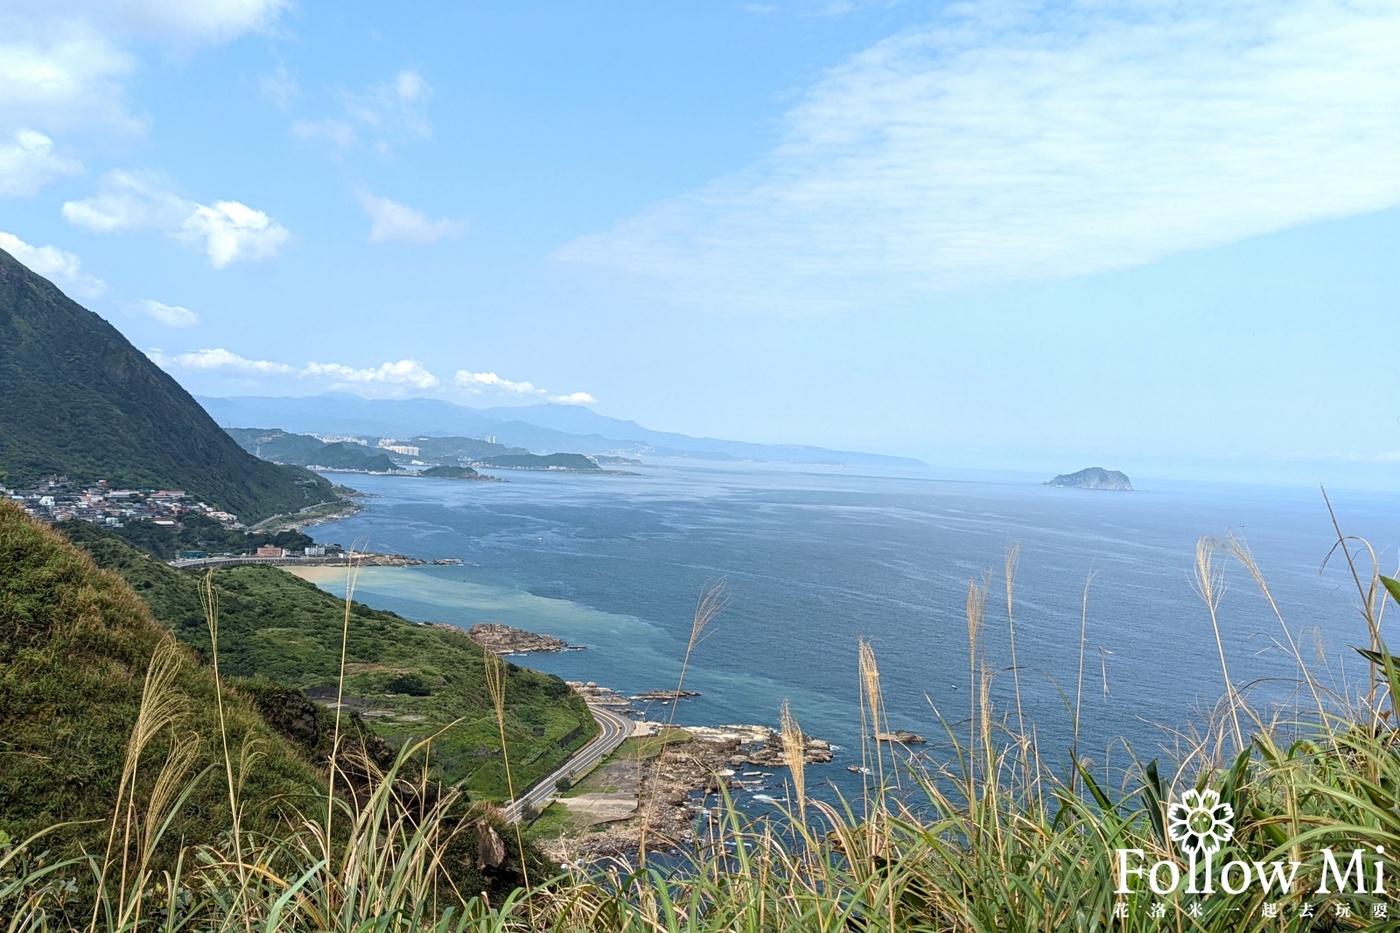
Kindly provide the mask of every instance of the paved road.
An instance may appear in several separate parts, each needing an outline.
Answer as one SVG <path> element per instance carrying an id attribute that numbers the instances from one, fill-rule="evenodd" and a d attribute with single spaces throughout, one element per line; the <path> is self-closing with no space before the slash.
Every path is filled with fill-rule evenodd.
<path id="1" fill-rule="evenodd" d="M 169 560 L 170 565 L 179 569 L 201 569 L 236 566 L 252 564 L 318 566 L 343 566 L 347 564 L 344 558 L 259 557 L 254 556 L 239 556 L 235 557 L 219 557 Z"/>
<path id="2" fill-rule="evenodd" d="M 582 774 L 609 755 L 631 734 L 633 722 L 609 710 L 590 705 L 589 709 L 601 727 L 600 734 L 582 747 L 554 772 L 538 782 L 519 798 L 502 807 L 502 812 L 507 822 L 517 822 L 526 807 L 541 809 L 557 792 L 557 782 L 566 775 Z"/>

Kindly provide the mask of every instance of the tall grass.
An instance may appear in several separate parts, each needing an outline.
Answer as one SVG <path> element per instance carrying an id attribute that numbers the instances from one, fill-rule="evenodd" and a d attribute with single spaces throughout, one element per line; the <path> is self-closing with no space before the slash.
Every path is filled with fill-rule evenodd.
<path id="1" fill-rule="evenodd" d="M 1206 542 L 1198 552 L 1197 582 L 1219 649 L 1226 694 L 1174 766 L 1132 759 L 1114 775 L 1090 770 L 1079 756 L 1077 728 L 1068 764 L 1046 764 L 1022 705 L 1017 676 L 1015 717 L 994 710 L 990 683 L 997 669 L 985 650 L 991 576 L 970 582 L 967 603 L 971 683 L 967 729 L 944 723 L 954 748 L 943 762 L 921 764 L 876 737 L 887 729 L 877 656 L 868 641 L 857 645 L 863 756 L 873 774 L 859 801 L 809 798 L 796 713 L 784 704 L 780 734 L 791 769 L 792 802 L 773 819 L 753 820 L 724 796 L 719 819 L 681 868 L 614 860 L 528 880 L 511 894 L 493 899 L 463 883 L 464 869 L 500 862 L 506 855 L 501 829 L 453 789 L 433 788 L 411 762 L 427 753 L 431 738 L 403 750 L 383 772 L 339 749 L 330 766 L 337 791 L 311 803 L 275 837 L 256 837 L 237 831 L 244 753 L 225 748 L 225 771 L 235 822 L 224 839 L 187 840 L 174 867 L 157 876 L 147 856 L 193 780 L 182 752 L 181 708 L 168 700 L 169 657 L 152 657 L 141 713 L 128 748 L 128 770 L 163 748 L 159 779 L 142 795 L 125 775 L 113 806 L 108 851 L 55 864 L 37 859 L 44 839 L 0 842 L 0 928 L 15 931 L 67 929 L 52 892 L 57 878 L 90 875 L 96 899 L 87 927 L 94 931 L 510 931 L 841 931 L 1236 930 L 1281 925 L 1288 929 L 1400 928 L 1400 909 L 1375 892 L 1319 899 L 1325 847 L 1400 853 L 1400 738 L 1395 728 L 1400 669 L 1382 639 L 1382 596 L 1400 585 L 1356 562 L 1369 549 L 1341 536 L 1338 550 L 1354 575 L 1368 638 L 1369 684 L 1363 695 L 1329 690 L 1312 674 L 1244 541 Z M 1168 836 L 1168 806 L 1189 788 L 1213 788 L 1234 811 L 1234 831 L 1215 860 L 1296 861 L 1300 867 L 1292 891 L 1155 895 L 1143 883 L 1117 894 L 1114 851 L 1135 850 L 1187 873 L 1192 865 Z M 1222 553 L 1246 569 L 1277 618 L 1301 679 L 1298 711 L 1253 710 L 1232 680 L 1218 616 Z M 722 593 L 697 608 L 691 649 L 723 602 Z M 1013 549 L 1004 563 L 1008 633 L 1014 646 Z M 1074 716 L 1083 700 L 1088 588 L 1086 583 Z"/>

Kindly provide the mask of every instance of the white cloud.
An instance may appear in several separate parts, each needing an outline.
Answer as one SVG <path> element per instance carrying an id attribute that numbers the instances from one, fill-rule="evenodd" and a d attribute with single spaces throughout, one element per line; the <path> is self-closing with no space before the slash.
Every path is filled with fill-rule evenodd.
<path id="1" fill-rule="evenodd" d="M 177 368 L 206 372 L 226 371 L 246 375 L 291 375 L 297 372 L 295 368 L 286 364 L 272 361 L 248 359 L 222 348 L 214 348 L 187 352 L 169 356 L 157 349 L 149 350 L 147 355 L 164 368 Z"/>
<path id="2" fill-rule="evenodd" d="M 119 23 L 131 31 L 146 38 L 182 45 L 226 42 L 245 34 L 267 30 L 289 4 L 287 0 L 164 0 L 93 0 L 88 6 L 100 15 L 114 16 Z"/>
<path id="3" fill-rule="evenodd" d="M 550 401 L 560 404 L 573 405 L 586 405 L 595 404 L 597 400 L 587 392 L 580 391 L 563 395 L 550 397 Z"/>
<path id="4" fill-rule="evenodd" d="M 465 370 L 460 370 L 455 374 L 454 381 L 456 385 L 471 390 L 479 390 L 483 388 L 495 389 L 510 393 L 524 395 L 541 395 L 545 393 L 528 381 L 516 382 L 503 379 L 494 372 L 475 373 Z"/>
<path id="5" fill-rule="evenodd" d="M 0 8 L 0 132 L 27 126 L 52 135 L 74 131 L 128 136 L 144 132 L 146 120 L 130 112 L 128 84 L 140 64 L 131 47 L 146 39 L 181 50 L 229 41 L 248 33 L 270 30 L 290 0 L 8 0 Z"/>
<path id="6" fill-rule="evenodd" d="M 300 119 L 292 123 L 291 132 L 295 137 L 310 142 L 324 142 L 340 152 L 359 145 L 366 138 L 378 152 L 387 152 L 396 144 L 429 140 L 434 132 L 426 110 L 434 91 L 426 80 L 414 70 L 402 70 L 390 81 L 370 87 L 360 93 L 341 93 L 343 116 L 320 119 Z"/>
<path id="7" fill-rule="evenodd" d="M 363 396 L 400 398 L 414 396 L 457 398 L 491 396 L 579 405 L 595 404 L 596 399 L 586 391 L 553 395 L 529 382 L 507 380 L 492 372 L 475 373 L 465 370 L 458 371 L 449 383 L 441 379 L 415 359 L 402 359 L 362 368 L 336 362 L 310 362 L 300 367 L 281 362 L 248 359 L 219 347 L 170 355 L 159 349 L 148 350 L 147 355 L 164 369 L 208 373 L 226 373 L 244 376 L 293 377 L 297 380 L 319 384 L 324 389 L 352 392 Z M 165 310 L 179 312 L 186 309 L 169 309 Z"/>
<path id="8" fill-rule="evenodd" d="M 202 243 L 212 266 L 222 268 L 236 261 L 257 261 L 274 256 L 289 236 L 289 232 L 265 213 L 235 201 L 220 201 L 211 206 L 198 205 L 182 226 L 181 238 Z"/>
<path id="9" fill-rule="evenodd" d="M 82 200 L 65 202 L 62 207 L 63 216 L 71 223 L 92 232 L 105 233 L 129 229 L 153 228 L 170 230 L 180 228 L 196 206 L 194 202 L 165 190 L 165 180 L 157 174 L 114 170 L 106 174 L 100 181 L 98 194 Z"/>
<path id="10" fill-rule="evenodd" d="M 361 205 L 372 221 L 369 242 L 385 242 L 400 241 L 424 244 L 429 244 L 450 236 L 460 235 L 467 228 L 463 222 L 444 219 L 430 220 L 421 212 L 385 197 L 380 197 L 361 191 L 359 198 Z"/>
<path id="11" fill-rule="evenodd" d="M 376 368 L 358 369 L 338 363 L 310 363 L 300 372 L 304 376 L 331 378 L 336 385 L 378 385 L 403 386 L 423 390 L 435 389 L 441 385 L 440 380 L 415 360 L 407 359 L 394 362 L 386 362 Z"/>
<path id="12" fill-rule="evenodd" d="M 72 131 L 101 131 L 126 136 L 143 132 L 144 122 L 129 112 L 125 82 L 136 69 L 136 59 L 82 20 L 55 19 L 51 22 L 35 23 L 16 16 L 0 16 L 0 88 L 0 126 L 11 130 L 26 126 L 54 134 Z"/>
<path id="13" fill-rule="evenodd" d="M 494 372 L 485 372 L 477 373 L 466 370 L 458 370 L 454 377 L 454 384 L 473 395 L 482 395 L 488 392 L 541 399 L 561 404 L 584 405 L 596 403 L 596 399 L 587 392 L 577 392 L 560 395 L 553 395 L 527 381 L 513 381 L 504 379 Z"/>
<path id="14" fill-rule="evenodd" d="M 164 179 L 156 175 L 113 170 L 101 180 L 98 194 L 82 200 L 66 202 L 62 208 L 63 215 L 71 223 L 93 232 L 105 233 L 129 229 L 160 229 L 183 241 L 201 247 L 214 268 L 222 268 L 236 261 L 257 261 L 274 256 L 289 237 L 289 232 L 265 213 L 237 201 L 217 201 L 212 206 L 200 204 L 168 191 Z"/>
<path id="15" fill-rule="evenodd" d="M 308 363 L 301 367 L 269 360 L 250 360 L 224 349 L 197 350 L 172 356 L 155 348 L 145 352 L 162 368 L 216 373 L 220 371 L 242 375 L 282 375 L 320 384 L 324 388 L 378 398 L 402 398 L 423 395 L 453 398 L 492 396 L 559 403 L 563 405 L 591 405 L 599 400 L 585 392 L 551 395 L 531 382 L 505 380 L 495 373 L 476 373 L 459 369 L 450 382 L 442 380 L 416 360 L 398 360 L 362 368 L 340 363 Z M 184 309 L 157 305 L 169 311 L 190 313 Z"/>
<path id="16" fill-rule="evenodd" d="M 75 159 L 59 157 L 52 154 L 53 142 L 47 135 L 26 128 L 15 131 L 12 144 L 0 144 L 0 197 L 27 197 L 36 194 L 57 176 L 77 174 L 83 171 L 82 163 Z"/>
<path id="17" fill-rule="evenodd" d="M 137 307 L 141 312 L 158 321 L 169 326 L 184 328 L 198 324 L 199 320 L 195 313 L 184 307 L 167 305 L 150 299 L 145 299 L 138 303 Z"/>
<path id="18" fill-rule="evenodd" d="M 861 306 L 884 298 L 1009 280 L 1046 279 L 1126 267 L 1297 225 L 1400 205 L 1400 6 L 1335 0 L 1262 0 L 1193 6 L 1144 0 L 1128 4 L 964 3 L 931 25 L 881 41 L 833 69 L 784 117 L 782 142 L 756 164 L 563 248 L 558 258 L 613 267 L 650 279 L 683 304 L 804 310 Z"/>
<path id="19" fill-rule="evenodd" d="M 96 299 L 105 293 L 107 285 L 103 280 L 81 272 L 81 262 L 75 254 L 50 246 L 33 246 L 11 233 L 0 231 L 0 247 L 31 270 L 51 280 L 72 297 L 87 300 Z"/>

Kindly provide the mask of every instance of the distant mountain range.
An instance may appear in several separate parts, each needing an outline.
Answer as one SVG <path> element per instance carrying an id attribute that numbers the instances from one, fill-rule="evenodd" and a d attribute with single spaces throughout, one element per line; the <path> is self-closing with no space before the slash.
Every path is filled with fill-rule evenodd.
<path id="1" fill-rule="evenodd" d="M 176 488 L 249 521 L 337 498 L 329 483 L 307 470 L 275 466 L 245 453 L 177 382 L 132 345 L 106 321 L 66 297 L 59 289 L 0 249 L 0 482 L 24 489 L 49 474 L 63 474 L 82 484 L 106 478 L 113 486 Z"/>
<path id="2" fill-rule="evenodd" d="M 404 438 L 419 435 L 493 436 L 498 444 L 523 448 L 538 454 L 563 452 L 636 457 L 675 457 L 707 460 L 845 464 L 855 466 L 923 467 L 923 462 L 909 458 L 797 445 L 768 445 L 656 431 L 625 420 L 600 415 L 584 407 L 552 404 L 476 409 L 435 399 L 371 400 L 348 394 L 332 393 L 307 397 L 198 397 L 215 421 L 227 428 L 279 428 L 290 432 Z"/>

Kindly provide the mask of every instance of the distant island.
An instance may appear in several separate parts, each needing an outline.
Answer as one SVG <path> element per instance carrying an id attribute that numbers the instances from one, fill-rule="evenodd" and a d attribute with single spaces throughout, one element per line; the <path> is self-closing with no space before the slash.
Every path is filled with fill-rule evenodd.
<path id="1" fill-rule="evenodd" d="M 1128 476 L 1119 471 L 1106 470 L 1100 467 L 1090 467 L 1071 474 L 1058 475 L 1044 484 L 1059 487 L 1090 489 L 1131 491 L 1132 487 Z"/>
<path id="2" fill-rule="evenodd" d="M 433 467 L 420 471 L 417 475 L 423 477 L 462 480 L 485 481 L 501 481 L 497 478 L 488 476 L 480 473 L 471 467 L 442 465 Z"/>

